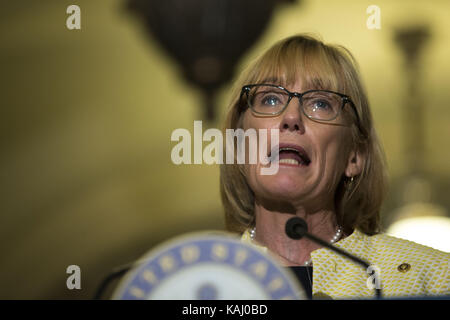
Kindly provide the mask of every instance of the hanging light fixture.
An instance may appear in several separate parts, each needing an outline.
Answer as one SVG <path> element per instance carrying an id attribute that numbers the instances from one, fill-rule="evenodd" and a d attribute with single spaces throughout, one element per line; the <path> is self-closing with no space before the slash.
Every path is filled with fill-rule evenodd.
<path id="1" fill-rule="evenodd" d="M 220 87 L 232 79 L 234 68 L 242 54 L 251 47 L 262 34 L 271 18 L 277 3 L 286 2 L 292 3 L 296 0 L 269 0 L 265 1 L 255 0 L 169 0 L 162 1 L 155 0 L 127 0 L 127 8 L 143 20 L 146 30 L 151 37 L 156 40 L 177 63 L 182 69 L 184 77 L 188 82 L 200 88 L 205 98 L 204 109 L 204 118 L 211 121 L 215 119 L 215 94 Z"/>

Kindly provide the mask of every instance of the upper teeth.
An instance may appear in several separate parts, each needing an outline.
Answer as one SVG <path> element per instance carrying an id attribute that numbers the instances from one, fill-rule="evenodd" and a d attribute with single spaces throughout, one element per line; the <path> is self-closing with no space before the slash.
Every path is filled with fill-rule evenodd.
<path id="1" fill-rule="evenodd" d="M 298 153 L 299 151 L 296 149 L 288 147 L 287 147 L 280 148 L 280 151 L 293 151 Z"/>

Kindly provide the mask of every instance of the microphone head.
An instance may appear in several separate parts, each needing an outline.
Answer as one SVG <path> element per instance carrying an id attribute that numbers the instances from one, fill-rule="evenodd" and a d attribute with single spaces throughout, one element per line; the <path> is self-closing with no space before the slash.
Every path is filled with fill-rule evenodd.
<path id="1" fill-rule="evenodd" d="M 296 240 L 301 239 L 308 230 L 307 224 L 305 220 L 301 218 L 297 217 L 292 217 L 294 218 L 291 218 L 286 222 L 285 229 L 286 234 L 292 239 Z"/>

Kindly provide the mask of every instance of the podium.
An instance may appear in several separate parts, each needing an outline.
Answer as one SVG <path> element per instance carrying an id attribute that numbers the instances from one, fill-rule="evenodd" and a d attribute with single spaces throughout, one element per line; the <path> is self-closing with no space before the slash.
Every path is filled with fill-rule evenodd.
<path id="1" fill-rule="evenodd" d="M 293 273 L 287 268 L 282 267 L 271 257 L 256 247 L 241 242 L 239 238 L 225 232 L 199 232 L 180 236 L 159 245 L 153 249 L 138 261 L 135 265 L 122 279 L 113 295 L 113 299 L 126 300 L 282 300 L 304 300 L 308 299 L 306 292 Z"/>

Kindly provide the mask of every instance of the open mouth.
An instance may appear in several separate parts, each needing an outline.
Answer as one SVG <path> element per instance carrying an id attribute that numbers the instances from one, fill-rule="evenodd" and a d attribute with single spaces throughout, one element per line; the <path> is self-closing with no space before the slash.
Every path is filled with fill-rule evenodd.
<path id="1" fill-rule="evenodd" d="M 281 144 L 279 146 L 279 164 L 295 166 L 308 166 L 311 162 L 311 161 L 307 153 L 301 146 Z M 270 159 L 270 154 L 269 157 Z"/>

